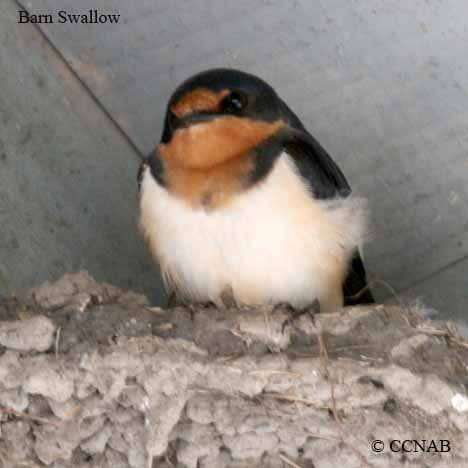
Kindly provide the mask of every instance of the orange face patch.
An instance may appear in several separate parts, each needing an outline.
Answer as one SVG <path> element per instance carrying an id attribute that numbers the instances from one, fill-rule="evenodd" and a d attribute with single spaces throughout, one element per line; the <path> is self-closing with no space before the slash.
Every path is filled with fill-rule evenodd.
<path id="1" fill-rule="evenodd" d="M 254 162 L 251 155 L 247 154 L 240 158 L 232 160 L 205 170 L 196 170 L 180 167 L 166 166 L 165 171 L 165 176 L 168 187 L 171 192 L 191 205 L 196 208 L 202 208 L 206 210 L 211 210 L 220 207 L 230 200 L 234 195 L 242 191 L 244 181 L 252 171 L 254 167 Z"/>
<path id="2" fill-rule="evenodd" d="M 183 96 L 178 102 L 171 106 L 171 110 L 177 117 L 181 118 L 193 113 L 207 111 L 215 111 L 219 110 L 219 105 L 222 99 L 229 94 L 228 88 L 217 93 L 205 88 L 199 88 Z"/>
<path id="3" fill-rule="evenodd" d="M 193 125 L 187 128 L 176 130 L 169 144 L 161 144 L 159 148 L 163 159 L 172 165 L 193 169 L 206 169 L 239 157 L 250 151 L 281 128 L 283 124 L 281 121 L 271 122 L 259 121 L 231 116 L 227 116 L 214 119 L 208 122 Z"/>
<path id="4" fill-rule="evenodd" d="M 166 181 L 170 190 L 193 206 L 203 207 L 207 209 L 213 209 L 225 203 L 233 196 L 243 190 L 245 180 L 251 174 L 255 167 L 252 151 L 256 146 L 279 130 L 284 124 L 280 121 L 270 123 L 231 116 L 217 118 L 208 122 L 193 125 L 187 128 L 177 130 L 174 134 L 170 143 L 159 145 L 159 151 L 164 163 L 164 172 Z"/>

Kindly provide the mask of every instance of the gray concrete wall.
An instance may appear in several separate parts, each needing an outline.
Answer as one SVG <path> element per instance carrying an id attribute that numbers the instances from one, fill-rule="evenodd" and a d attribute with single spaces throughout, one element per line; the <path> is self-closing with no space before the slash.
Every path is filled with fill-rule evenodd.
<path id="1" fill-rule="evenodd" d="M 173 88 L 190 74 L 212 66 L 232 66 L 258 74 L 272 84 L 339 163 L 358 194 L 367 195 L 372 209 L 373 241 L 366 250 L 366 262 L 372 278 L 388 284 L 407 299 L 419 296 L 441 309 L 446 316 L 465 320 L 468 300 L 468 70 L 468 7 L 463 0 L 396 0 L 258 1 L 219 2 L 214 0 L 111 2 L 84 0 L 36 0 L 28 8 L 36 14 L 64 10 L 76 13 L 93 8 L 121 13 L 121 23 L 112 26 L 56 24 L 40 25 L 51 44 L 37 45 L 32 25 L 17 25 L 13 19 L 17 7 L 13 0 L 3 0 L 1 21 L 2 47 L 2 105 L 11 120 L 1 128 L 2 140 L 8 147 L 6 160 L 1 160 L 0 214 L 2 218 L 0 256 L 3 290 L 25 285 L 82 265 L 101 278 L 161 294 L 134 228 L 136 197 L 133 174 L 140 156 L 155 146 L 161 130 L 163 109 Z M 387 287 L 375 286 L 379 297 L 391 295 Z M 63 59 L 74 73 L 64 72 Z M 83 219 L 83 206 L 89 210 Z"/>

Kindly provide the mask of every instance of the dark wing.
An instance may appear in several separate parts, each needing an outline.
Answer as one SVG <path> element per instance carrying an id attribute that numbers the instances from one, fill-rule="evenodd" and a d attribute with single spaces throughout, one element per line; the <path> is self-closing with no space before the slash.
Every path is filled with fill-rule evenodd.
<path id="1" fill-rule="evenodd" d="M 311 190 L 317 199 L 325 199 L 334 198 L 338 196 L 344 197 L 349 195 L 351 191 L 350 187 L 344 175 L 336 164 L 321 145 L 308 133 L 296 130 L 288 129 L 287 134 L 283 142 L 283 146 L 287 153 L 292 157 L 296 164 L 302 177 L 308 182 Z"/>
<path id="2" fill-rule="evenodd" d="M 288 129 L 287 134 L 283 142 L 284 149 L 294 161 L 302 177 L 308 182 L 310 189 L 317 199 L 326 199 L 349 196 L 352 191 L 343 173 L 321 145 L 307 132 L 300 130 Z M 361 303 L 373 303 L 374 299 L 368 287 L 365 269 L 360 255 L 357 250 L 353 257 L 347 277 L 343 286 L 345 305 L 351 305 Z"/>
<path id="3" fill-rule="evenodd" d="M 344 301 L 345 305 L 370 304 L 375 302 L 374 298 L 367 282 L 366 273 L 362 260 L 358 251 L 356 251 L 351 263 L 349 271 L 343 287 Z"/>
<path id="4" fill-rule="evenodd" d="M 164 186 L 163 175 L 163 168 L 161 160 L 158 151 L 154 150 L 144 159 L 142 161 L 140 165 L 138 170 L 137 177 L 138 188 L 140 191 L 144 172 L 147 167 L 150 167 L 151 172 L 156 181 L 161 185 Z"/>

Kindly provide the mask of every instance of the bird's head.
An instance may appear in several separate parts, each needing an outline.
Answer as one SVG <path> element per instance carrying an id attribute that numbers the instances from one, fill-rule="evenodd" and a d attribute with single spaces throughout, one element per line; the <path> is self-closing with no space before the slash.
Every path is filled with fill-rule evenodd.
<path id="1" fill-rule="evenodd" d="M 230 69 L 214 69 L 197 74 L 181 84 L 170 98 L 166 113 L 163 132 L 159 148 L 161 156 L 168 162 L 187 169 L 205 169 L 226 163 L 247 153 L 264 141 L 274 135 L 286 126 L 302 128 L 300 121 L 278 96 L 272 87 L 262 80 L 248 73 Z"/>

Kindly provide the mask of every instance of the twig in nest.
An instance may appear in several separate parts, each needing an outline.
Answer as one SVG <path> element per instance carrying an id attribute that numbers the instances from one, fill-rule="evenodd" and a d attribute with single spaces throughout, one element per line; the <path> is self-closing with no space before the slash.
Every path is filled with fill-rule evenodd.
<path id="1" fill-rule="evenodd" d="M 243 339 L 244 341 L 245 337 L 242 333 L 238 331 L 233 329 L 229 329 L 229 332 L 233 335 L 241 339 L 242 341 Z"/>
<path id="2" fill-rule="evenodd" d="M 343 424 L 339 415 L 336 402 L 334 385 L 330 376 L 328 366 L 328 352 L 323 337 L 321 329 L 318 327 L 317 334 L 319 344 L 321 361 L 323 369 L 324 375 L 329 384 L 332 404 L 331 411 L 339 430 L 341 440 L 356 456 L 361 462 L 364 467 L 373 468 L 373 466 L 359 450 L 346 440 L 344 432 Z"/>
<path id="3" fill-rule="evenodd" d="M 160 307 L 150 306 L 148 306 L 144 308 L 144 310 L 151 313 L 162 314 L 166 312 L 165 310 Z"/>
<path id="4" fill-rule="evenodd" d="M 29 462 L 19 462 L 19 464 L 15 465 L 15 467 L 20 468 L 41 468 L 36 464 L 32 464 Z"/>
<path id="5" fill-rule="evenodd" d="M 273 393 L 267 393 L 262 396 L 280 400 L 298 403 L 302 403 L 306 405 L 315 407 L 319 409 L 330 410 L 328 406 L 322 404 L 316 401 L 303 398 L 292 395 Z"/>
<path id="6" fill-rule="evenodd" d="M 29 420 L 45 424 L 53 425 L 55 427 L 60 427 L 60 422 L 55 421 L 44 418 L 33 416 L 23 412 L 16 411 L 12 409 L 8 408 L 0 407 L 0 413 L 1 413 L 14 416 L 20 418 L 29 419 Z"/>
<path id="7" fill-rule="evenodd" d="M 332 405 L 332 411 L 336 421 L 341 425 L 341 420 L 338 413 L 337 409 L 334 389 L 334 385 L 330 377 L 328 367 L 328 352 L 324 342 L 322 333 L 319 330 L 318 334 L 318 338 L 320 353 L 320 357 L 325 378 L 330 385 L 330 389 Z"/>
<path id="8" fill-rule="evenodd" d="M 55 343 L 55 355 L 56 359 L 58 359 L 59 349 L 59 343 L 60 339 L 61 327 L 58 327 L 56 332 Z"/>
<path id="9" fill-rule="evenodd" d="M 370 344 L 358 344 L 354 345 L 350 345 L 346 346 L 336 347 L 331 350 L 333 352 L 347 351 L 357 349 L 376 349 L 377 347 L 376 345 Z"/>
<path id="10" fill-rule="evenodd" d="M 217 361 L 222 363 L 227 362 L 233 361 L 243 356 L 245 354 L 241 353 L 236 353 L 231 355 L 225 356 L 221 356 L 216 359 Z"/>
<path id="11" fill-rule="evenodd" d="M 293 377 L 299 378 L 303 377 L 303 373 L 286 371 L 278 370 L 271 370 L 266 369 L 262 370 L 258 370 L 250 371 L 249 374 L 260 374 L 281 375 L 285 375 Z"/>
<path id="12" fill-rule="evenodd" d="M 418 331 L 426 334 L 434 336 L 438 336 L 448 338 L 452 342 L 468 349 L 468 342 L 457 336 L 456 336 L 455 332 L 447 328 L 446 330 L 440 329 L 433 327 L 422 326 L 417 328 Z"/>
<path id="13" fill-rule="evenodd" d="M 429 335 L 438 336 L 449 337 L 449 335 L 447 331 L 434 328 L 426 327 L 422 326 L 417 328 L 418 332 L 421 332 Z"/>
<path id="14" fill-rule="evenodd" d="M 156 327 L 156 330 L 160 332 L 172 331 L 175 327 L 173 323 L 169 322 L 165 323 L 164 323 Z"/>
<path id="15" fill-rule="evenodd" d="M 346 296 L 347 299 L 356 300 L 358 299 L 374 285 L 379 284 L 383 286 L 390 292 L 393 297 L 398 303 L 402 309 L 407 310 L 408 309 L 400 298 L 395 289 L 386 282 L 387 281 L 377 279 L 373 279 L 369 281 L 367 285 L 355 294 L 350 296 Z"/>
<path id="16" fill-rule="evenodd" d="M 279 457 L 283 462 L 290 466 L 294 468 L 303 468 L 299 465 L 295 463 L 291 460 L 289 459 L 285 456 L 281 454 L 280 453 Z"/>
<path id="17" fill-rule="evenodd" d="M 307 431 L 308 435 L 313 438 L 325 440 L 336 440 L 341 441 L 341 437 L 332 435 L 327 435 L 315 433 L 316 432 Z"/>
<path id="18" fill-rule="evenodd" d="M 468 348 L 468 343 L 464 341 L 459 339 L 453 338 L 450 337 L 450 340 L 456 344 L 457 344 L 463 347 Z"/>

